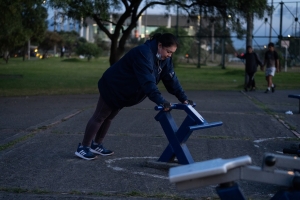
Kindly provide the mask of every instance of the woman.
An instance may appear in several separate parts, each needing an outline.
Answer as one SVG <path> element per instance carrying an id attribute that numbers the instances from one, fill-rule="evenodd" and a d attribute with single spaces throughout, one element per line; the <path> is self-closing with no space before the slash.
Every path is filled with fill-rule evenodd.
<path id="1" fill-rule="evenodd" d="M 100 94 L 96 110 L 87 125 L 82 143 L 79 144 L 75 155 L 86 160 L 91 160 L 96 158 L 96 154 L 105 156 L 114 154 L 114 152 L 103 147 L 102 143 L 109 128 L 112 120 L 122 108 L 132 106 L 138 104 L 147 97 L 156 104 L 163 106 L 164 111 L 168 111 L 171 105 L 161 94 L 157 87 L 160 80 L 162 80 L 168 92 L 176 96 L 180 102 L 187 104 L 192 104 L 192 101 L 188 100 L 174 72 L 172 61 L 172 54 L 176 51 L 178 44 L 176 37 L 168 32 L 164 34 L 156 34 L 149 40 L 143 44 L 132 49 L 127 53 L 117 62 L 105 71 L 103 75 L 98 82 L 98 86 Z"/>

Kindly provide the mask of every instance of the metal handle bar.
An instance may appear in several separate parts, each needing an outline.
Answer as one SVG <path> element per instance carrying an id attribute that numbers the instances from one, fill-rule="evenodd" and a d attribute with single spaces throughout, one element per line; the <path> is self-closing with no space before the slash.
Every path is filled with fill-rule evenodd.
<path id="1" fill-rule="evenodd" d="M 177 103 L 171 103 L 171 105 L 170 109 L 176 109 L 177 107 L 177 105 L 190 105 L 188 104 L 183 104 L 179 103 L 181 104 Z M 154 109 L 158 111 L 160 111 L 164 109 L 163 106 L 155 106 Z M 196 105 L 196 103 L 192 103 L 194 104 L 191 106 L 195 107 Z"/>

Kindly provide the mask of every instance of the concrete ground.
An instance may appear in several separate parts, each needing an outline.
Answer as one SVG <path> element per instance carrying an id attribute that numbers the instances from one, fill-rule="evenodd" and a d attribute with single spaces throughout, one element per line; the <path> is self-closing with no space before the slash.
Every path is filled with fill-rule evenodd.
<path id="1" fill-rule="evenodd" d="M 145 163 L 158 159 L 168 143 L 160 124 L 154 118 L 158 112 L 153 109 L 155 104 L 147 99 L 139 105 L 123 109 L 113 122 L 104 141 L 104 145 L 115 152 L 114 156 L 100 157 L 92 161 L 83 160 L 73 156 L 78 144 L 82 140 L 86 124 L 94 111 L 99 95 L 69 95 L 67 96 L 40 96 L 0 98 L 0 199 L 46 199 L 132 199 L 136 200 L 145 199 L 213 199 L 218 197 L 215 191 L 216 185 L 181 192 L 176 189 L 175 185 L 169 182 L 167 169 L 149 167 Z M 268 152 L 281 154 L 283 148 L 299 144 L 300 123 L 299 100 L 288 98 L 288 94 L 300 94 L 300 90 L 278 90 L 274 93 L 266 94 L 259 90 L 254 92 L 228 91 L 186 91 L 187 95 L 198 105 L 194 108 L 209 122 L 222 121 L 224 125 L 217 127 L 194 131 L 186 144 L 195 162 L 218 158 L 232 158 L 245 155 L 249 155 L 252 159 L 252 165 L 261 166 L 264 153 Z M 279 186 L 242 180 L 237 182 L 245 196 L 249 199 L 270 199 L 281 187 Z M 179 127 L 186 115 L 183 111 L 171 110 L 172 115 Z M 168 100 L 176 103 L 177 99 L 164 91 L 163 95 Z M 292 111 L 293 115 L 287 115 L 285 111 Z"/>

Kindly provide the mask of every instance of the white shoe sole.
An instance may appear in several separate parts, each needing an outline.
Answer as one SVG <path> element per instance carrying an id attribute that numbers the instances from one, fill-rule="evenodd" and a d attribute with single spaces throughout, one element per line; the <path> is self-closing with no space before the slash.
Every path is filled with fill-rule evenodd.
<path id="1" fill-rule="evenodd" d="M 90 149 L 91 152 L 99 155 L 105 156 L 109 156 L 114 154 L 114 152 L 113 152 L 109 154 L 102 154 L 102 153 L 92 149 Z"/>
<path id="2" fill-rule="evenodd" d="M 88 160 L 92 160 L 96 158 L 96 156 L 93 158 L 87 158 L 77 152 L 75 152 L 75 155 L 83 159 Z"/>

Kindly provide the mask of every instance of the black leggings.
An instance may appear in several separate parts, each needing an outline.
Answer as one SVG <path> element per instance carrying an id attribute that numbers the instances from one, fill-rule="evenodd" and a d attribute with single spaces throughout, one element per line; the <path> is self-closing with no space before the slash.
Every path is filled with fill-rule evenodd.
<path id="1" fill-rule="evenodd" d="M 88 122 L 85 131 L 84 137 L 82 143 L 83 146 L 90 146 L 93 139 L 97 143 L 102 143 L 107 132 L 110 126 L 112 119 L 117 115 L 120 110 L 112 109 L 107 105 L 101 97 L 101 95 L 100 94 L 96 110 L 91 118 Z"/>
<path id="2" fill-rule="evenodd" d="M 246 88 L 255 88 L 256 86 L 255 85 L 255 81 L 254 77 L 255 73 L 247 73 L 248 78 L 248 82 L 247 83 Z"/>

